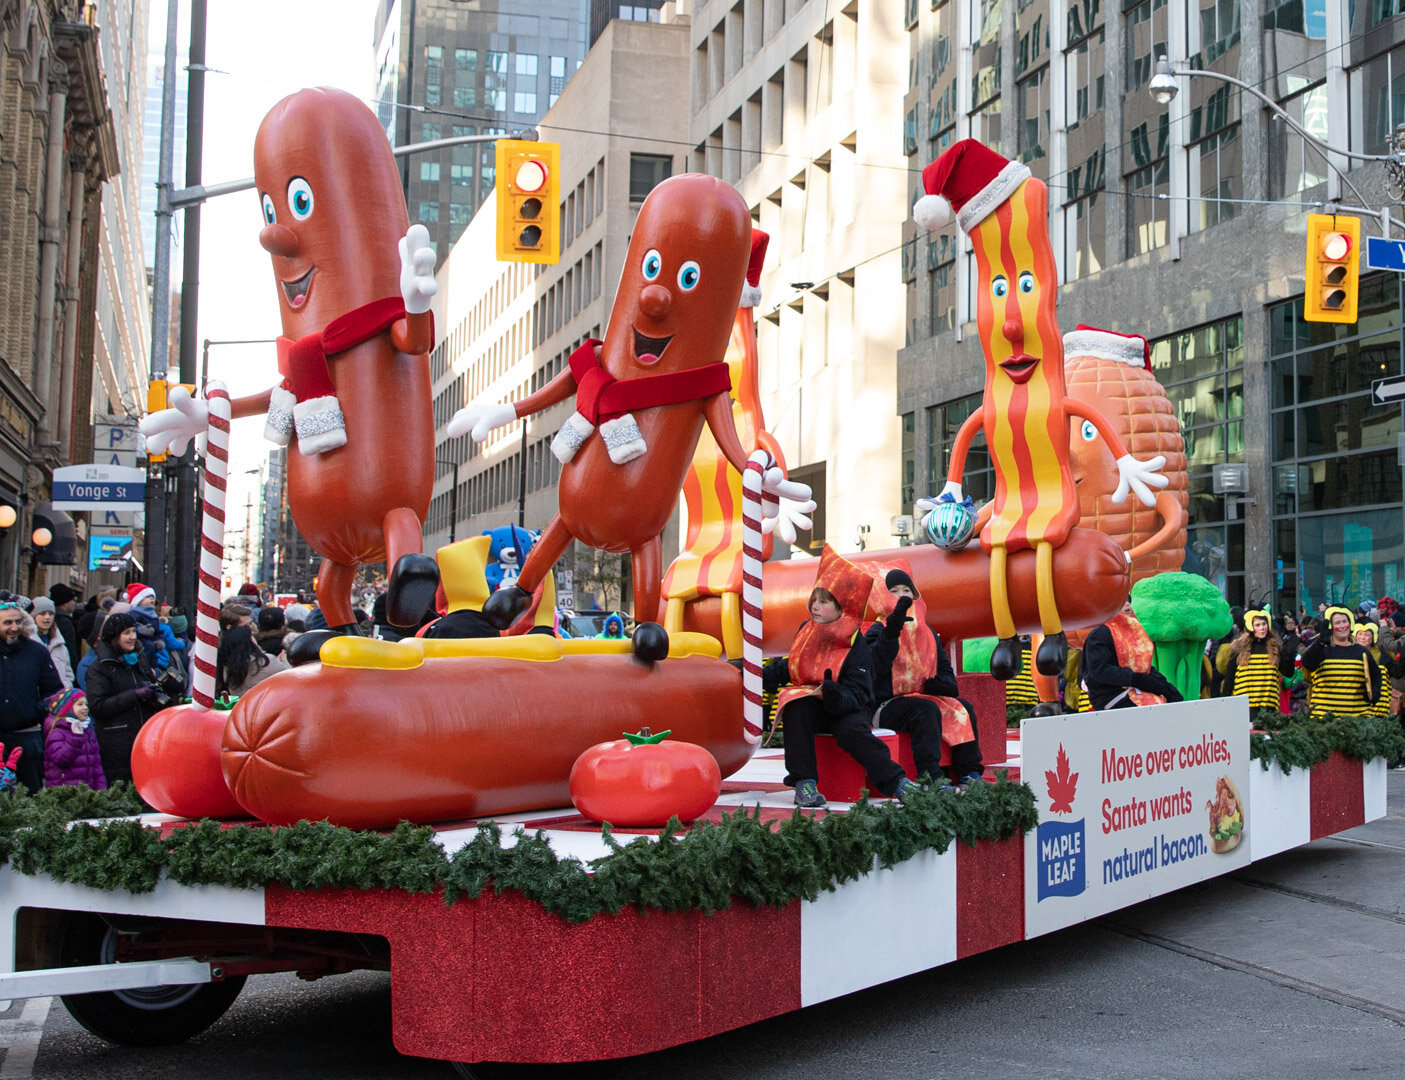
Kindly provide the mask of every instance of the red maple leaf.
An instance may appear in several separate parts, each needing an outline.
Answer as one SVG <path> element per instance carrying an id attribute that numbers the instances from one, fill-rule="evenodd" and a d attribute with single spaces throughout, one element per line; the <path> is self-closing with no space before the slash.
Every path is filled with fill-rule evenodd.
<path id="1" fill-rule="evenodd" d="M 1079 773 L 1069 773 L 1069 759 L 1060 743 L 1056 759 L 1057 772 L 1045 770 L 1045 774 L 1048 786 L 1051 813 L 1072 813 L 1072 802 L 1076 794 L 1076 787 Z"/>

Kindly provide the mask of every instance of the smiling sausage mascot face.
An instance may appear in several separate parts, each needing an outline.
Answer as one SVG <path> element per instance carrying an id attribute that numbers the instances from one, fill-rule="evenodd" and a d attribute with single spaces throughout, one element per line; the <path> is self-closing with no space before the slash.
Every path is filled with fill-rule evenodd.
<path id="1" fill-rule="evenodd" d="M 714 178 L 697 174 L 685 174 L 665 180 L 648 195 L 636 222 L 601 352 L 601 364 L 617 380 L 688 369 L 716 362 L 724 355 L 750 255 L 751 220 L 744 201 L 734 187 Z"/>
<path id="2" fill-rule="evenodd" d="M 397 244 L 409 226 L 401 183 L 386 137 L 374 114 L 353 95 L 329 87 L 298 91 L 278 103 L 263 120 L 255 140 L 255 178 L 264 224 L 258 241 L 271 255 L 285 337 L 295 339 L 322 329 L 330 321 L 373 300 L 400 294 Z M 384 153 L 369 152 L 380 145 Z"/>

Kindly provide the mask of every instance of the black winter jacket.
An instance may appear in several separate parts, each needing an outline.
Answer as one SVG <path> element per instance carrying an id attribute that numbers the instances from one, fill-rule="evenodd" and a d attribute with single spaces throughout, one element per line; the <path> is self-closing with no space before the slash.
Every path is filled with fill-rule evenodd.
<path id="1" fill-rule="evenodd" d="M 872 650 L 873 670 L 873 682 L 875 697 L 880 704 L 893 697 L 892 680 L 892 669 L 899 652 L 900 638 L 886 635 L 884 623 L 875 623 L 865 636 Z M 955 672 L 940 638 L 928 627 L 923 627 L 924 631 L 932 635 L 937 644 L 937 673 L 925 681 L 921 692 L 931 696 L 958 698 L 959 691 Z"/>
<path id="2" fill-rule="evenodd" d="M 47 645 L 22 635 L 12 644 L 0 643 L 0 733 L 18 731 L 40 723 L 45 713 L 40 701 L 64 688 L 51 660 Z"/>
<path id="3" fill-rule="evenodd" d="M 826 711 L 834 715 L 841 715 L 856 711 L 871 715 L 875 708 L 872 672 L 873 660 L 871 649 L 862 633 L 856 633 L 851 646 L 834 680 L 839 688 L 839 698 L 835 709 L 826 704 Z M 780 658 L 767 665 L 763 673 L 763 686 L 769 693 L 791 681 L 787 658 Z"/>
<path id="4" fill-rule="evenodd" d="M 86 676 L 87 695 L 91 713 L 99 728 L 120 725 L 140 726 L 148 716 L 159 710 L 160 705 L 153 699 L 143 703 L 134 693 L 140 685 L 154 685 L 154 676 L 139 645 L 137 651 L 138 661 L 136 665 L 128 665 L 110 643 L 100 641 L 95 647 L 96 657 Z"/>

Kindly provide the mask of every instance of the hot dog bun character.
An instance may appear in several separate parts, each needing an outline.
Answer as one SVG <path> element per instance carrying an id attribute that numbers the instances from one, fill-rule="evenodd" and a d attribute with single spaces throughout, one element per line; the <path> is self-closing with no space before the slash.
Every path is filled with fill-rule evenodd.
<path id="1" fill-rule="evenodd" d="M 727 183 L 705 175 L 685 174 L 664 181 L 650 192 L 638 214 L 604 340 L 587 342 L 569 357 L 569 368 L 533 394 L 514 403 L 472 405 L 458 412 L 447 427 L 450 437 L 469 432 L 480 442 L 493 430 L 575 396 L 576 412 L 553 439 L 552 451 L 563 464 L 559 485 L 559 510 L 524 563 L 517 584 L 492 594 L 483 613 L 505 628 L 526 607 L 531 593 L 574 538 L 604 551 L 632 554 L 636 654 L 648 658 L 666 655 L 667 636 L 657 623 L 662 572 L 661 534 L 673 511 L 705 422 L 731 467 L 743 472 L 747 461 L 733 421 L 728 367 L 723 361 L 753 244 L 751 218 L 739 193 Z M 809 488 L 784 481 L 780 468 L 768 471 L 764 487 L 771 496 L 809 503 Z"/>
<path id="2" fill-rule="evenodd" d="M 264 223 L 258 241 L 271 256 L 283 330 L 279 343 L 280 386 L 231 403 L 234 418 L 267 413 L 266 434 L 283 443 L 298 434 L 288 456 L 288 500 L 297 529 L 323 557 L 317 598 L 330 627 L 349 633 L 354 626 L 349 594 L 359 565 L 389 561 L 391 568 L 387 615 L 395 625 L 415 626 L 435 596 L 439 576 L 434 561 L 422 553 L 421 524 L 431 497 L 434 458 L 431 386 L 427 354 L 433 343 L 434 254 L 423 226 L 410 228 L 400 181 L 388 141 L 374 114 L 354 96 L 336 89 L 302 89 L 272 107 L 255 139 L 255 178 Z M 205 429 L 205 404 L 173 390 L 174 408 L 151 415 L 141 422 L 151 447 L 182 450 L 188 439 Z"/>
<path id="3" fill-rule="evenodd" d="M 977 432 L 982 431 L 995 468 L 996 493 L 980 539 L 989 556 L 992 615 L 1000 641 L 991 657 L 991 672 L 1006 680 L 1020 669 L 1020 647 L 1009 601 L 1006 567 L 1008 552 L 1032 548 L 1036 555 L 1036 588 L 1040 625 L 1046 637 L 1036 655 L 1036 669 L 1051 676 L 1064 667 L 1067 645 L 1053 587 L 1053 553 L 1080 519 L 1079 501 L 1069 463 L 1069 426 L 1071 418 L 1090 421 L 1114 452 L 1120 480 L 1113 499 L 1120 504 L 1133 489 L 1147 506 L 1155 503 L 1150 488 L 1168 483 L 1155 473 L 1165 462 L 1160 456 L 1144 463 L 1133 459 L 1102 412 L 1065 394 L 1062 341 L 1057 319 L 1058 272 L 1047 227 L 1047 187 L 1024 167 L 969 139 L 955 144 L 923 171 L 924 195 L 913 210 L 918 223 L 928 228 L 941 228 L 954 218 L 971 239 L 977 263 L 977 316 L 986 369 L 983 403 L 961 427 L 951 453 L 947 483 L 939 498 L 963 501 L 961 483 L 967 452 Z"/>

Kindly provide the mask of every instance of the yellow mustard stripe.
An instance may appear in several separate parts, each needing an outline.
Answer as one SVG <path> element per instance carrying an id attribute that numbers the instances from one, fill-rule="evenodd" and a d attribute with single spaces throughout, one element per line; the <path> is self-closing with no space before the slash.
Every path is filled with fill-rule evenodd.
<path id="1" fill-rule="evenodd" d="M 454 658 L 510 659 L 527 661 L 550 662 L 566 656 L 599 655 L 630 655 L 633 644 L 627 640 L 585 639 L 581 640 L 558 639 L 543 635 L 523 635 L 507 638 L 443 639 L 410 638 L 393 642 L 347 636 L 330 639 L 322 647 L 320 655 L 323 664 L 334 667 L 385 670 L 401 670 L 419 667 L 425 659 Z M 721 656 L 721 643 L 709 635 L 689 632 L 670 635 L 670 658 L 697 655 L 716 657 Z"/>

